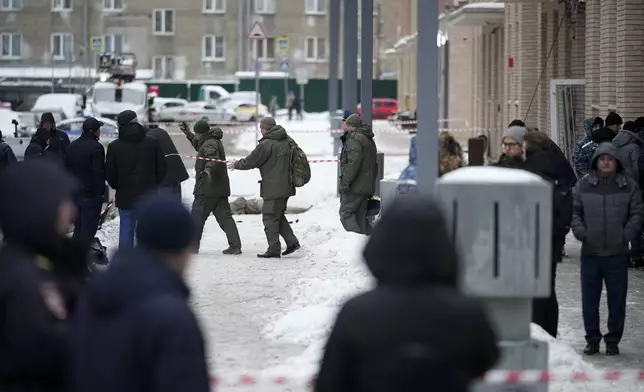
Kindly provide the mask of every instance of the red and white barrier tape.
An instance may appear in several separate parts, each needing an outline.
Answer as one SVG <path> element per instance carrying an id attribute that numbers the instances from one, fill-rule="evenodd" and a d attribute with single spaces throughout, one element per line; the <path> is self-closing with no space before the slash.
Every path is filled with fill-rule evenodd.
<path id="1" fill-rule="evenodd" d="M 467 132 L 474 134 L 477 133 L 484 133 L 490 130 L 481 128 L 446 128 L 437 130 L 440 132 L 460 133 Z M 311 134 L 316 133 L 322 133 L 339 134 L 344 133 L 344 130 L 338 129 L 334 130 L 324 129 L 313 129 L 311 130 L 296 130 L 288 131 L 289 134 L 298 134 L 307 133 Z M 223 134 L 235 134 L 256 133 L 255 129 L 251 128 L 245 129 L 224 129 Z M 409 131 L 406 129 L 374 128 L 374 133 L 392 133 L 399 134 L 408 132 Z M 119 133 L 109 132 L 102 132 L 100 136 L 109 137 L 117 137 Z M 167 132 L 171 136 L 184 136 L 183 132 Z"/>
<path id="2" fill-rule="evenodd" d="M 578 371 L 560 372 L 554 372 L 535 370 L 514 371 L 510 370 L 494 370 L 487 373 L 480 381 L 486 384 L 507 384 L 564 382 L 568 383 L 609 382 L 629 382 L 634 383 L 644 382 L 644 370 L 609 370 L 593 372 Z M 216 385 L 237 386 L 243 385 L 247 386 L 260 384 L 293 385 L 304 385 L 313 386 L 316 377 L 295 377 L 260 375 L 244 374 L 235 376 L 227 376 L 213 375 L 210 381 Z"/>
<path id="3" fill-rule="evenodd" d="M 189 155 L 171 154 L 172 155 L 176 155 L 191 159 L 199 160 L 203 160 L 207 161 L 224 163 L 228 164 L 233 163 L 236 161 L 234 160 L 223 160 L 211 158 L 202 157 Z M 337 159 L 319 159 L 317 160 L 308 160 L 309 163 L 336 163 L 340 161 Z"/>

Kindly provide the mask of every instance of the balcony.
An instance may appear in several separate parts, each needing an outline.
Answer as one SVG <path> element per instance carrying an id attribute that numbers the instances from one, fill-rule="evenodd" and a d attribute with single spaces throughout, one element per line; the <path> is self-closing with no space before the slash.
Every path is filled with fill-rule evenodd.
<path id="1" fill-rule="evenodd" d="M 504 12 L 504 3 L 497 1 L 495 2 L 487 2 L 473 3 L 465 5 L 450 14 L 449 22 L 451 26 L 468 27 L 491 26 L 498 25 L 502 25 L 505 17 Z"/>

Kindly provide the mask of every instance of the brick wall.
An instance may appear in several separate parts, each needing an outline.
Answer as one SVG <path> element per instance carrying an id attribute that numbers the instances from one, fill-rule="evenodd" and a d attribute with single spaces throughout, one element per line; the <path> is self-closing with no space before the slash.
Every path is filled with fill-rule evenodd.
<path id="1" fill-rule="evenodd" d="M 605 113 L 608 108 L 613 108 L 616 104 L 616 81 L 617 53 L 616 49 L 617 27 L 617 0 L 601 0 L 600 5 L 600 72 L 599 83 L 601 114 Z M 620 0 L 620 2 L 625 2 L 631 0 Z"/>
<path id="2" fill-rule="evenodd" d="M 616 75 L 616 100 L 618 112 L 626 119 L 633 119 L 644 115 L 644 28 L 643 24 L 644 16 L 644 1 L 620 0 L 617 6 L 617 28 L 616 35 L 617 41 L 614 45 L 617 54 Z"/>

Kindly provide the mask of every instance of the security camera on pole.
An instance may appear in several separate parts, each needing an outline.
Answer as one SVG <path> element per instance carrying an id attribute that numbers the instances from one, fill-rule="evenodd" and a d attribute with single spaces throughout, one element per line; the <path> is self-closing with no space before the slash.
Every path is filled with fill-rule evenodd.
<path id="1" fill-rule="evenodd" d="M 256 144 L 258 143 L 259 137 L 259 111 L 260 101 L 259 97 L 260 93 L 260 73 L 261 63 L 260 63 L 257 50 L 255 50 L 255 89 L 256 95 L 255 116 Z M 263 40 L 267 38 L 267 35 L 265 31 L 263 26 L 260 21 L 255 21 L 247 37 L 250 40 Z"/>

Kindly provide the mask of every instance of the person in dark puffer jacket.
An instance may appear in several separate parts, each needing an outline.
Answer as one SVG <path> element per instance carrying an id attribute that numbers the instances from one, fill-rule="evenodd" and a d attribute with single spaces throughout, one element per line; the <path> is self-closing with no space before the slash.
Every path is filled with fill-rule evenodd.
<path id="1" fill-rule="evenodd" d="M 210 388 L 203 335 L 189 304 L 189 289 L 185 281 L 185 272 L 190 263 L 195 231 L 193 220 L 186 208 L 174 195 L 159 194 L 142 201 L 138 207 L 139 224 L 136 229 L 138 242 L 135 248 L 118 249 L 109 269 L 91 281 L 88 294 L 79 306 L 74 343 L 75 392 L 168 392 L 172 391 L 209 392 Z"/>
<path id="2" fill-rule="evenodd" d="M 134 208 L 141 197 L 147 194 L 154 192 L 163 181 L 166 174 L 166 161 L 160 145 L 156 139 L 146 135 L 145 130 L 137 120 L 137 115 L 134 111 L 126 110 L 118 115 L 119 133 L 118 139 L 109 144 L 106 156 L 106 179 L 110 186 L 116 190 L 115 204 L 119 211 L 120 222 L 119 247 L 130 246 L 134 243 L 134 231 L 137 219 Z"/>
<path id="3" fill-rule="evenodd" d="M 578 182 L 574 192 L 572 230 L 576 238 L 582 242 L 581 260 L 582 309 L 587 345 L 583 353 L 590 355 L 598 353 L 601 340 L 606 341 L 606 355 L 619 355 L 618 345 L 623 335 L 624 329 L 628 280 L 629 250 L 628 243 L 640 234 L 644 209 L 641 193 L 637 183 L 626 174 L 616 147 L 609 143 L 602 143 L 597 149 L 593 158 L 590 173 Z M 608 333 L 602 336 L 600 329 L 599 308 L 603 284 L 606 284 L 608 304 Z"/>
<path id="4" fill-rule="evenodd" d="M 466 392 L 474 380 L 482 376 L 496 363 L 500 354 L 493 328 L 482 303 L 461 293 L 457 287 L 459 273 L 457 252 L 438 204 L 421 195 L 405 195 L 394 200 L 374 229 L 363 252 L 365 262 L 378 283 L 375 288 L 351 299 L 342 306 L 326 344 L 320 370 L 315 383 L 314 392 L 352 392 L 433 391 Z"/>

